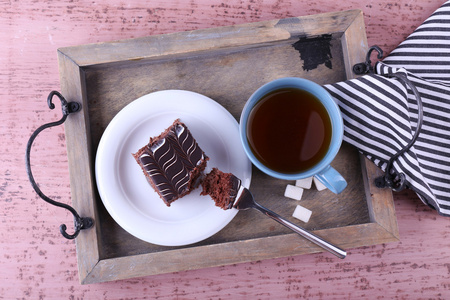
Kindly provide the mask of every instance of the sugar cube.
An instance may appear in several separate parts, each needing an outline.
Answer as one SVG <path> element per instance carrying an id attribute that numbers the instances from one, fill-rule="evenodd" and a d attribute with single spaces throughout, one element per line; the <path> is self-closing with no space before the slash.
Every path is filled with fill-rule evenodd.
<path id="1" fill-rule="evenodd" d="M 315 185 L 317 190 L 320 191 L 327 189 L 325 185 L 320 182 L 315 176 L 314 179 L 314 185 Z"/>
<path id="2" fill-rule="evenodd" d="M 313 177 L 309 177 L 307 178 L 296 180 L 295 186 L 302 187 L 300 188 L 306 189 L 310 189 L 312 184 L 312 181 Z"/>
<path id="3" fill-rule="evenodd" d="M 299 205 L 298 204 L 294 211 L 292 216 L 306 223 L 308 222 L 312 214 L 312 211 L 306 208 Z"/>
<path id="4" fill-rule="evenodd" d="M 297 200 L 301 200 L 303 192 L 303 189 L 299 187 L 289 184 L 286 187 L 286 188 L 284 196 L 290 198 Z"/>

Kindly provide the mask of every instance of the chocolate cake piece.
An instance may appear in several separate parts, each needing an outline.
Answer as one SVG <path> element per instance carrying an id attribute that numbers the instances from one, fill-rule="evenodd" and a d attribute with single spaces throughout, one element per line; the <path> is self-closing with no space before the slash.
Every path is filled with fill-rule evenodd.
<path id="1" fill-rule="evenodd" d="M 173 124 L 158 136 L 150 138 L 149 143 L 143 147 L 133 155 L 150 184 L 168 207 L 174 201 L 188 194 L 199 185 L 200 180 L 207 163 L 208 158 L 199 146 L 185 124 L 184 125 L 178 118 Z"/>
<path id="2" fill-rule="evenodd" d="M 231 173 L 225 173 L 214 167 L 205 177 L 202 182 L 202 189 L 201 195 L 210 195 L 213 200 L 215 201 L 215 205 L 225 210 L 232 208 L 234 202 L 236 198 L 239 186 L 239 180 Z"/>

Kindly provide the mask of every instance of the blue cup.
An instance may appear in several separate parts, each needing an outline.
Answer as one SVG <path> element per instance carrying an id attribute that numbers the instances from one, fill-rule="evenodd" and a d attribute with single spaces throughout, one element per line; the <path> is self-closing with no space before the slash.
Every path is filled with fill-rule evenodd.
<path id="1" fill-rule="evenodd" d="M 343 121 L 340 110 L 338 106 L 327 91 L 319 85 L 311 81 L 305 79 L 292 77 L 287 77 L 268 82 L 253 93 L 246 103 L 241 114 L 239 129 L 242 144 L 247 155 L 253 164 L 263 172 L 273 177 L 286 180 L 296 180 L 314 176 L 330 190 L 337 194 L 343 191 L 348 184 L 345 180 L 330 164 L 338 153 L 343 139 Z M 250 147 L 247 135 L 247 129 L 249 121 L 249 116 L 255 106 L 264 96 L 277 90 L 289 88 L 302 90 L 308 92 L 316 97 L 323 105 L 327 112 L 331 122 L 331 140 L 329 146 L 322 159 L 307 169 L 297 172 L 283 173 L 274 170 L 268 167 L 257 158 Z"/>

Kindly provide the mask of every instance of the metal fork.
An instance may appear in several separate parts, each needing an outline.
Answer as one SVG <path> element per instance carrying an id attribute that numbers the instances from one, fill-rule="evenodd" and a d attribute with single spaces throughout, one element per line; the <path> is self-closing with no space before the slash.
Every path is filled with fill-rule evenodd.
<path id="1" fill-rule="evenodd" d="M 239 210 L 246 210 L 252 208 L 257 210 L 281 224 L 292 230 L 308 240 L 328 251 L 341 259 L 345 258 L 347 253 L 343 250 L 336 246 L 326 241 L 320 237 L 297 225 L 281 217 L 281 216 L 262 206 L 255 201 L 253 196 L 249 190 L 241 185 L 241 181 L 233 175 L 233 179 L 238 180 L 239 187 L 236 198 L 234 202 L 233 207 Z"/>

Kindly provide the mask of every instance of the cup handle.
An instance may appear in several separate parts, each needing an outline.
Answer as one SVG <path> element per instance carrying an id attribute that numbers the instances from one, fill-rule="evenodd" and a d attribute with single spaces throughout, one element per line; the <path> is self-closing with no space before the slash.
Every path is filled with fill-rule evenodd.
<path id="1" fill-rule="evenodd" d="M 336 194 L 340 193 L 344 190 L 347 185 L 347 183 L 340 173 L 339 173 L 332 167 L 331 166 L 327 166 L 326 168 L 314 176 L 322 183 L 331 191 Z"/>

